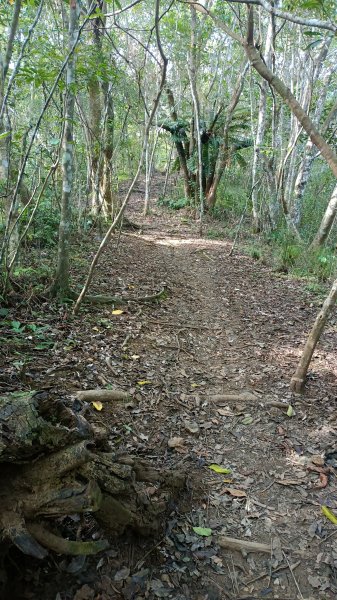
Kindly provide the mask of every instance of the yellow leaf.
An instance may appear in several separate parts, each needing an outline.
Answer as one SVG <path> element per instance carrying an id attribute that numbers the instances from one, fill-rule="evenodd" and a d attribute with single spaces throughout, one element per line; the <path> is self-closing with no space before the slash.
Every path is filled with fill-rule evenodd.
<path id="1" fill-rule="evenodd" d="M 148 380 L 140 380 L 142 381 L 138 381 L 137 384 L 141 386 L 148 384 L 151 384 L 152 382 Z"/>
<path id="2" fill-rule="evenodd" d="M 191 386 L 193 388 L 200 387 L 200 385 L 195 383 L 192 383 Z"/>
<path id="3" fill-rule="evenodd" d="M 114 315 L 121 315 L 124 311 L 120 309 L 115 309 L 117 310 L 113 310 L 112 313 Z"/>
<path id="4" fill-rule="evenodd" d="M 334 524 L 337 525 L 337 518 L 333 512 L 329 510 L 327 506 L 322 505 L 321 509 L 323 514 Z"/>
<path id="5" fill-rule="evenodd" d="M 231 469 L 226 468 L 222 467 L 219 465 L 215 464 L 211 464 L 210 466 L 209 464 L 209 469 L 210 469 L 217 473 L 223 474 L 227 474 L 231 472 Z"/>
<path id="6" fill-rule="evenodd" d="M 223 479 L 224 484 L 225 483 L 229 483 L 229 484 L 233 482 L 233 480 L 234 479 L 227 478 Z"/>
<path id="7" fill-rule="evenodd" d="M 95 331 L 99 331 L 99 328 L 97 327 L 93 327 L 92 330 Z"/>
<path id="8" fill-rule="evenodd" d="M 98 411 L 101 411 L 103 407 L 103 406 L 102 402 L 98 401 L 93 401 L 95 402 L 92 402 L 93 407 Z"/>
<path id="9" fill-rule="evenodd" d="M 292 417 L 294 413 L 293 407 L 290 405 L 289 404 L 287 411 L 287 413 L 286 413 L 288 417 Z"/>

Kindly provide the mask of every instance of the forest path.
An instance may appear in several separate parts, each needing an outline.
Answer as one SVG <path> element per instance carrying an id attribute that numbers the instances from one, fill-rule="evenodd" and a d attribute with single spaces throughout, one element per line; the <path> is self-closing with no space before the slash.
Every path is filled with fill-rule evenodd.
<path id="1" fill-rule="evenodd" d="M 229 257 L 230 242 L 200 238 L 197 225 L 187 211 L 175 212 L 153 206 L 148 218 L 141 217 L 142 197 L 134 197 L 127 215 L 142 226 L 141 233 L 123 235 L 116 254 L 110 249 L 100 270 L 100 291 L 141 295 L 157 291 L 165 284 L 168 290 L 167 299 L 156 306 L 129 306 L 128 312 L 120 316 L 114 330 L 123 331 L 123 360 L 117 350 L 112 361 L 116 376 L 138 397 L 139 405 L 131 414 L 132 448 L 153 458 L 155 464 L 187 465 L 192 495 L 168 523 L 167 535 L 146 560 L 136 562 L 137 566 L 151 567 L 152 583 L 147 582 L 138 597 L 200 600 L 229 598 L 330 599 L 336 596 L 334 556 L 337 546 L 333 537 L 322 545 L 322 539 L 333 527 L 321 514 L 322 503 L 337 509 L 334 475 L 326 488 L 320 489 L 319 473 L 306 470 L 313 458 L 334 451 L 337 388 L 336 333 L 335 322 L 328 327 L 312 364 L 311 377 L 304 397 L 294 397 L 289 391 L 289 381 L 297 362 L 303 342 L 317 310 L 317 301 L 305 288 L 303 282 L 272 273 L 270 269 L 237 251 Z M 245 558 L 239 553 L 218 549 L 215 534 L 221 533 L 232 537 L 275 544 L 273 556 L 250 554 Z M 247 394 L 245 399 L 215 405 L 212 401 L 213 394 Z M 191 526 L 211 527 L 212 538 L 197 537 Z M 271 406 L 272 401 L 294 406 L 295 416 L 288 417 L 285 410 Z M 229 475 L 219 475 L 207 468 L 212 462 L 229 469 Z M 299 563 L 292 574 L 288 565 Z M 114 284 L 107 276 L 110 271 Z"/>
<path id="2" fill-rule="evenodd" d="M 25 598 L 52 600 L 66 600 L 137 600 L 163 598 L 178 600 L 244 600 L 281 599 L 329 600 L 336 597 L 337 544 L 334 527 L 320 512 L 323 503 L 337 512 L 336 477 L 331 473 L 327 487 L 319 489 L 319 473 L 307 470 L 308 464 L 336 450 L 336 401 L 337 395 L 336 322 L 330 322 L 314 357 L 304 397 L 294 397 L 289 391 L 289 381 L 297 362 L 302 344 L 317 311 L 318 300 L 301 282 L 279 275 L 237 250 L 229 257 L 230 242 L 199 237 L 198 226 L 187 211 L 168 211 L 153 204 L 149 217 L 142 218 L 142 187 L 132 200 L 126 216 L 141 225 L 142 231 L 114 236 L 100 263 L 90 292 L 136 297 L 150 295 L 167 285 L 167 297 L 156 304 L 126 303 L 116 315 L 111 307 L 83 305 L 79 318 L 71 316 L 71 309 L 46 306 L 44 318 L 51 328 L 53 350 L 37 350 L 32 336 L 27 336 L 27 360 L 24 372 L 16 366 L 17 356 L 9 350 L 6 377 L 19 390 L 23 380 L 28 389 L 51 387 L 66 395 L 79 389 L 114 385 L 131 392 L 136 402 L 131 405 L 105 405 L 102 412 L 91 411 L 91 418 L 109 427 L 112 446 L 152 461 L 155 467 L 184 467 L 188 475 L 188 490 L 169 516 L 163 538 L 153 541 L 126 536 L 112 544 L 111 553 L 76 564 L 70 560 L 55 561 L 52 557 L 39 574 L 24 580 Z M 218 548 L 217 534 L 274 545 L 273 554 L 247 554 Z M 83 282 L 89 259 L 95 253 L 96 240 L 82 248 L 74 268 L 73 281 Z M 245 393 L 242 399 L 215 404 L 212 395 Z M 196 526 L 212 528 L 212 537 L 200 537 L 192 528 Z M 30 306 L 12 317 L 31 322 Z M 228 474 L 217 474 L 208 468 L 214 463 L 230 470 Z M 274 408 L 269 402 L 284 402 L 286 409 Z M 291 418 L 285 414 L 290 403 L 296 412 Z M 147 494 L 155 494 L 155 488 L 149 486 Z M 289 564 L 298 566 L 291 574 Z"/>

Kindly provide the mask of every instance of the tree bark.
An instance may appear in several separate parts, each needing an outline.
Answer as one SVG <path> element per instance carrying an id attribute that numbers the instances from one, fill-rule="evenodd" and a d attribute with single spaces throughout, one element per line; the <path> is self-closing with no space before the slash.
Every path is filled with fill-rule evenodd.
<path id="1" fill-rule="evenodd" d="M 226 168 L 230 153 L 229 142 L 229 129 L 235 109 L 240 99 L 243 89 L 245 76 L 248 69 L 248 62 L 241 69 L 227 110 L 226 119 L 223 132 L 223 140 L 220 147 L 216 165 L 214 179 L 212 184 L 210 187 L 206 200 L 208 208 L 211 209 L 215 206 L 217 190 L 225 169 Z"/>
<path id="2" fill-rule="evenodd" d="M 56 272 L 54 281 L 51 290 L 52 295 L 66 296 L 69 290 L 70 284 L 70 273 L 69 273 L 71 218 L 72 214 L 71 207 L 71 201 L 73 178 L 74 174 L 73 137 L 74 119 L 75 91 L 74 87 L 75 81 L 75 68 L 76 60 L 73 52 L 68 61 L 66 72 L 66 95 L 65 122 L 63 140 L 63 147 L 62 166 L 63 174 L 61 208 L 61 215 L 59 229 L 58 256 Z M 80 10 L 78 0 L 70 0 L 68 47 L 69 53 L 74 46 L 78 37 L 78 22 Z"/>
<path id="3" fill-rule="evenodd" d="M 187 164 L 185 149 L 182 141 L 176 140 L 174 141 L 177 153 L 179 160 L 180 167 L 182 171 L 183 175 L 185 196 L 187 198 L 192 198 L 193 192 L 193 188 L 191 179 Z M 171 117 L 174 122 L 178 122 L 178 116 L 175 107 L 175 102 L 173 94 L 170 88 L 166 88 L 166 90 L 168 101 L 171 111 Z"/>
<path id="4" fill-rule="evenodd" d="M 258 118 L 254 148 L 252 172 L 252 191 L 251 195 L 253 218 L 253 229 L 255 233 L 259 232 L 261 227 L 259 214 L 258 199 L 259 191 L 257 183 L 261 169 L 261 152 L 264 141 L 266 122 L 266 108 L 268 83 L 264 80 L 261 85 L 260 90 L 260 94 L 258 114 Z M 269 20 L 266 37 L 264 52 L 264 60 L 268 67 L 271 68 L 271 61 L 273 49 L 274 35 L 274 19 L 272 15 Z"/>
<path id="5" fill-rule="evenodd" d="M 333 191 L 327 207 L 324 214 L 318 231 L 314 239 L 311 244 L 310 249 L 312 250 L 316 250 L 322 246 L 328 238 L 336 217 L 337 209 L 337 184 Z"/>
<path id="6" fill-rule="evenodd" d="M 291 380 L 290 386 L 292 390 L 298 393 L 302 391 L 305 384 L 305 380 L 309 365 L 316 346 L 319 340 L 329 315 L 335 305 L 337 298 L 337 278 L 333 284 L 328 295 L 323 304 L 322 308 L 317 316 L 314 324 L 305 344 L 301 357 L 296 370 Z"/>

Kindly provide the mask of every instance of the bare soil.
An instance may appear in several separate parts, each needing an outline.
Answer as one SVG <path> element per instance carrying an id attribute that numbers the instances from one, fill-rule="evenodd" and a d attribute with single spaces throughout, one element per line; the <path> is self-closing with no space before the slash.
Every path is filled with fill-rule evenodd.
<path id="1" fill-rule="evenodd" d="M 39 563 L 12 551 L 4 566 L 11 575 L 3 597 L 48 600 L 168 599 L 183 600 L 334 599 L 337 593 L 337 528 L 322 513 L 322 504 L 337 514 L 336 445 L 337 358 L 336 349 L 337 335 L 336 314 L 331 318 L 313 360 L 304 396 L 293 396 L 288 387 L 305 340 L 321 301 L 300 281 L 276 273 L 236 249 L 230 258 L 231 243 L 225 240 L 211 240 L 199 235 L 199 226 L 188 211 L 172 212 L 153 205 L 150 216 L 142 218 L 142 197 L 138 194 L 133 199 L 127 216 L 143 228 L 139 231 L 116 235 L 100 263 L 91 293 L 141 297 L 167 288 L 166 298 L 152 304 L 129 302 L 117 307 L 84 306 L 79 317 L 72 317 L 71 305 L 56 306 L 44 303 L 38 307 L 32 302 L 11 309 L 6 319 L 22 323 L 22 332 L 1 328 L 9 342 L 0 349 L 3 367 L 0 379 L 1 391 L 52 388 L 67 397 L 79 389 L 115 386 L 130 392 L 135 400 L 129 405 L 105 404 L 101 412 L 88 405 L 87 418 L 109 426 L 112 447 L 149 459 L 156 466 L 186 468 L 189 488 L 169 514 L 159 539 L 139 539 L 131 534 L 111 541 L 111 549 L 94 558 L 69 558 L 53 556 Z M 240 552 L 219 547 L 219 535 L 270 544 L 270 554 Z M 98 243 L 93 237 L 91 246 L 84 245 L 74 268 L 74 282 L 82 283 L 88 260 L 94 254 Z M 78 524 L 82 536 L 100 535 L 89 518 Z M 236 400 L 217 402 L 212 397 L 221 394 L 241 395 Z M 211 528 L 210 536 L 199 535 L 192 527 Z M 229 470 L 220 474 L 209 468 L 212 463 Z M 321 471 L 328 465 L 327 478 Z M 284 409 L 272 404 L 284 402 Z M 156 492 L 149 486 L 148 495 Z"/>

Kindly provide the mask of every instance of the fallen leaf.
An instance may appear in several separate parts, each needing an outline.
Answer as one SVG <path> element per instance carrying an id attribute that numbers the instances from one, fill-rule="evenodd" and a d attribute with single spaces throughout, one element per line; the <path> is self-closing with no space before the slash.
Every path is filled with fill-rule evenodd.
<path id="1" fill-rule="evenodd" d="M 117 310 L 113 310 L 112 313 L 114 315 L 119 315 L 123 314 L 124 311 L 120 309 L 115 309 Z"/>
<path id="2" fill-rule="evenodd" d="M 227 474 L 231 473 L 231 469 L 226 468 L 222 467 L 219 465 L 215 464 L 211 464 L 210 466 L 209 464 L 209 469 L 210 469 L 217 473 L 223 474 Z"/>
<path id="3" fill-rule="evenodd" d="M 247 493 L 242 490 L 231 488 L 226 487 L 225 489 L 224 487 L 224 492 L 230 494 L 231 496 L 240 498 L 241 497 L 247 497 Z"/>
<path id="4" fill-rule="evenodd" d="M 98 411 L 101 411 L 103 407 L 103 405 L 101 401 L 96 401 L 92 402 L 93 407 Z"/>
<path id="5" fill-rule="evenodd" d="M 198 535 L 206 537 L 208 537 L 212 535 L 212 529 L 208 528 L 197 527 L 193 527 L 193 531 Z"/>
<path id="6" fill-rule="evenodd" d="M 124 567 L 118 571 L 117 572 L 114 577 L 114 580 L 117 582 L 124 581 L 130 574 L 130 568 L 126 567 Z"/>
<path id="7" fill-rule="evenodd" d="M 184 442 L 183 438 L 179 437 L 173 437 L 168 440 L 168 444 L 169 448 L 175 448 L 183 446 Z"/>
<path id="8" fill-rule="evenodd" d="M 141 386 L 149 384 L 153 383 L 152 382 L 148 380 L 141 380 L 136 383 Z"/>
<path id="9" fill-rule="evenodd" d="M 320 455 L 315 455 L 311 457 L 311 462 L 315 465 L 319 467 L 323 467 L 325 462 L 323 457 Z"/>
<path id="10" fill-rule="evenodd" d="M 290 405 L 289 404 L 287 411 L 287 413 L 286 413 L 288 417 L 292 417 L 294 415 L 294 411 L 292 406 Z"/>
<path id="11" fill-rule="evenodd" d="M 315 486 L 316 489 L 323 489 L 327 487 L 328 483 L 328 475 L 324 474 L 325 473 L 320 473 L 319 477 L 320 481 L 320 483 L 316 485 Z"/>
<path id="12" fill-rule="evenodd" d="M 140 358 L 140 357 L 141 356 L 135 354 L 130 357 L 134 360 L 136 360 Z"/>
<path id="13" fill-rule="evenodd" d="M 326 506 L 324 505 L 322 505 L 321 509 L 324 516 L 330 520 L 333 524 L 337 525 L 337 518 L 333 512 Z"/>
<path id="14" fill-rule="evenodd" d="M 190 422 L 186 421 L 185 423 L 184 421 L 184 426 L 187 431 L 192 434 L 196 434 L 199 433 L 199 427 L 197 423 L 195 422 Z"/>
<path id="15" fill-rule="evenodd" d="M 320 587 L 321 583 L 320 579 L 317 577 L 309 575 L 308 577 L 308 581 L 311 586 L 317 589 L 318 588 Z"/>
<path id="16" fill-rule="evenodd" d="M 218 408 L 217 411 L 221 416 L 233 416 L 233 412 L 231 411 L 229 407 L 227 408 Z"/>
<path id="17" fill-rule="evenodd" d="M 253 417 L 251 415 L 247 415 L 242 419 L 241 423 L 244 425 L 249 425 L 253 423 Z"/>

